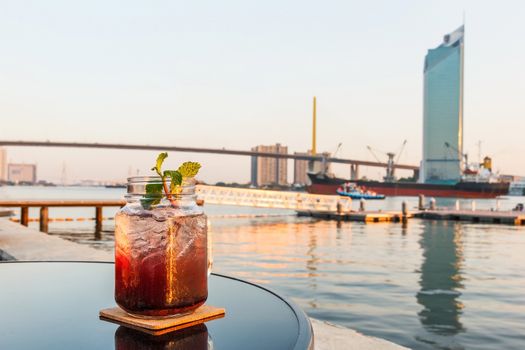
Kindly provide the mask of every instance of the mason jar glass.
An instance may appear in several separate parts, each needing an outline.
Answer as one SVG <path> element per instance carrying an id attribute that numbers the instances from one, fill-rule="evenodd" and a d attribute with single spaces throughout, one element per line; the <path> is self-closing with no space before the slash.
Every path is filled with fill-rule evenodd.
<path id="1" fill-rule="evenodd" d="M 133 316 L 147 318 L 170 317 L 191 312 L 206 302 L 208 291 L 207 285 L 208 271 L 207 219 L 201 207 L 196 204 L 195 183 L 194 178 L 184 178 L 180 191 L 176 194 L 152 193 L 151 187 L 162 186 L 162 179 L 156 175 L 146 177 L 132 177 L 128 179 L 126 205 L 117 212 L 115 219 L 115 301 L 122 309 Z"/>

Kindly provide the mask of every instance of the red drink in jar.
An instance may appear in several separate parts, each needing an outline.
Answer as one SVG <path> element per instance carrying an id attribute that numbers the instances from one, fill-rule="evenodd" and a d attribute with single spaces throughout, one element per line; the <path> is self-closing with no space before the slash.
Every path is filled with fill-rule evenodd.
<path id="1" fill-rule="evenodd" d="M 203 304 L 207 298 L 208 261 L 207 256 L 207 219 L 201 208 L 195 205 L 194 186 L 185 186 L 181 194 L 171 201 L 161 200 L 158 205 L 148 206 L 130 190 L 137 192 L 137 187 L 132 184 L 142 181 L 150 183 L 156 179 L 140 177 L 141 178 L 131 178 L 128 187 L 128 204 L 118 212 L 115 219 L 115 299 L 118 305 L 129 314 L 140 317 L 167 317 L 191 312 Z"/>

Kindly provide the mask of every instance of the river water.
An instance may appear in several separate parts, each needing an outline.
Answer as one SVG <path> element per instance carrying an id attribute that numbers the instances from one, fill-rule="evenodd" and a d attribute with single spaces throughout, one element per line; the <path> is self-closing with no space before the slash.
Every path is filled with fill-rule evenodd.
<path id="1" fill-rule="evenodd" d="M 292 211 L 205 205 L 205 209 L 210 218 L 214 244 L 214 271 L 232 275 L 265 285 L 295 300 L 310 316 L 350 327 L 368 335 L 377 336 L 416 349 L 525 349 L 525 226 L 516 226 L 430 221 L 412 219 L 405 225 L 398 223 L 365 224 L 316 220 L 296 217 Z M 122 197 L 124 189 L 72 187 L 0 187 L 0 199 L 116 199 Z M 51 234 L 106 250 L 113 250 L 113 221 L 104 222 L 104 231 L 100 237 L 94 237 L 93 222 L 59 222 L 50 224 Z M 389 198 L 384 201 L 366 203 L 370 208 L 399 209 L 404 199 L 412 209 L 417 203 L 417 198 Z M 51 217 L 93 217 L 94 209 L 58 209 L 50 209 Z M 509 210 L 519 202 L 525 202 L 525 197 L 507 197 L 500 199 L 499 207 Z M 495 200 L 477 200 L 476 208 L 494 208 L 498 205 Z M 438 200 L 438 206 L 454 206 L 455 200 Z M 116 210 L 107 208 L 103 215 L 111 217 Z M 471 201 L 460 201 L 462 207 L 470 207 Z M 35 218 L 38 214 L 36 210 L 29 213 Z"/>

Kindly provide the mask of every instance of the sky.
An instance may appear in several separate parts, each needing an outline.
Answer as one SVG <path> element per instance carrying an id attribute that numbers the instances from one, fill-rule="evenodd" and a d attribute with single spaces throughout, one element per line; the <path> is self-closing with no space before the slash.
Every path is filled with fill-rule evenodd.
<path id="1" fill-rule="evenodd" d="M 57 1 L 0 0 L 0 140 L 16 140 L 98 142 L 245 149 L 260 144 L 284 143 L 291 152 L 308 150 L 311 142 L 312 97 L 317 96 L 318 150 L 332 152 L 342 143 L 337 157 L 374 160 L 366 145 L 385 151 L 397 151 L 406 138 L 407 143 L 399 163 L 418 164 L 421 159 L 423 63 L 427 50 L 440 45 L 443 35 L 461 26 L 465 12 L 465 152 L 477 160 L 479 140 L 482 154 L 492 156 L 495 168 L 502 173 L 525 175 L 523 132 L 525 128 L 525 43 L 525 2 L 521 1 L 380 1 L 228 1 Z M 8 161 L 38 163 L 38 179 L 60 181 L 65 166 L 68 181 L 87 179 L 124 181 L 130 173 L 148 174 L 157 152 L 9 147 Z M 249 182 L 250 162 L 249 157 L 171 153 L 166 166 L 176 168 L 181 161 L 192 160 L 203 163 L 200 178 L 208 182 L 225 181 Z M 360 173 L 377 178 L 384 174 L 381 168 L 362 168 Z M 348 166 L 336 165 L 333 170 L 340 176 L 349 176 Z M 289 180 L 293 175 L 293 162 L 289 162 Z"/>

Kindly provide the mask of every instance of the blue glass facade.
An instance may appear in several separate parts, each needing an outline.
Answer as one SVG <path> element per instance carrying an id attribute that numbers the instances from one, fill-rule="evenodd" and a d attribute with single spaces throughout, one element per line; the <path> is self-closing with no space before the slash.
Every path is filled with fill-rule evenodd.
<path id="1" fill-rule="evenodd" d="M 425 58 L 424 74 L 423 151 L 422 165 L 420 174 L 422 182 L 433 183 L 454 183 L 460 180 L 463 163 L 463 69 L 464 43 L 464 30 L 463 26 L 450 34 L 445 35 L 443 43 L 435 49 L 430 49 Z"/>

